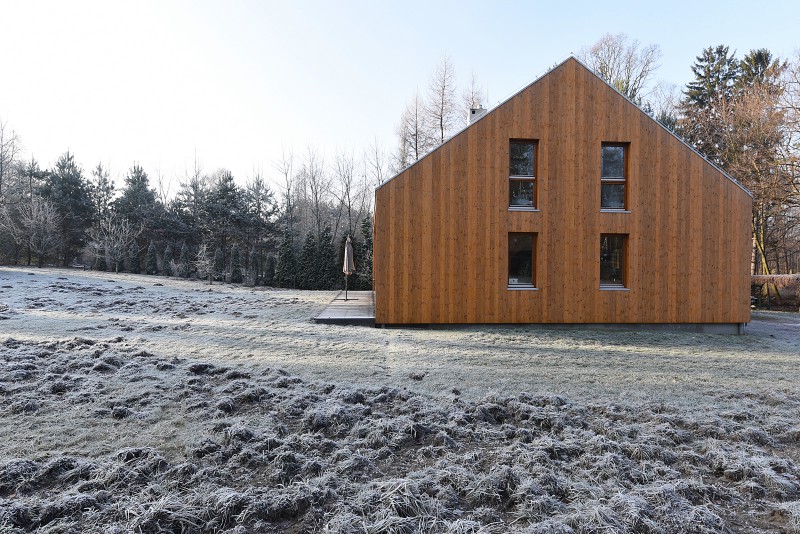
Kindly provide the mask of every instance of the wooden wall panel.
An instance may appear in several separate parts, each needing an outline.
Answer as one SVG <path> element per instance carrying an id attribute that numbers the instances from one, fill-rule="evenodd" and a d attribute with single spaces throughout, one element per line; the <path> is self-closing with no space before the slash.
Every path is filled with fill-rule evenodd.
<path id="1" fill-rule="evenodd" d="M 653 323 L 740 323 L 749 321 L 749 249 L 751 197 L 576 61 L 570 59 L 376 190 L 374 269 L 377 323 L 597 323 L 616 322 Z M 537 212 L 508 211 L 508 161 L 509 139 L 537 139 Z M 629 143 L 629 213 L 600 212 L 600 145 L 605 141 Z M 508 232 L 536 232 L 537 291 L 507 290 Z M 599 290 L 599 242 L 601 233 L 628 233 L 628 289 L 624 292 Z"/>

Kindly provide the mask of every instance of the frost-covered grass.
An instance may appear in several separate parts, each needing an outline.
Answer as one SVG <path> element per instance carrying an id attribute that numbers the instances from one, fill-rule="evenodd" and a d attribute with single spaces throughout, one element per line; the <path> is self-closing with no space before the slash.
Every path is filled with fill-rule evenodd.
<path id="1" fill-rule="evenodd" d="M 729 532 L 799 531 L 800 451 L 800 320 L 792 314 L 759 314 L 745 336 L 547 330 L 538 328 L 378 329 L 316 325 L 309 321 L 333 295 L 327 292 L 259 291 L 151 277 L 55 270 L 0 269 L 0 532 Z"/>

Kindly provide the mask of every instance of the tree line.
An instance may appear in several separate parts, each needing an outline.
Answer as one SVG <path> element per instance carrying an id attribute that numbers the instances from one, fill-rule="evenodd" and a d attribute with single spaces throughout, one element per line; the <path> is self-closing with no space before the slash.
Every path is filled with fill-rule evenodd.
<path id="1" fill-rule="evenodd" d="M 204 280 L 307 289 L 336 289 L 342 286 L 342 256 L 346 237 L 352 237 L 357 272 L 349 278 L 351 289 L 371 289 L 372 277 L 372 202 L 374 186 L 385 179 L 387 168 L 383 154 L 377 146 L 358 159 L 347 153 L 339 153 L 330 164 L 311 148 L 299 159 L 288 151 L 275 166 L 283 182 L 276 192 L 260 173 L 255 173 L 240 187 L 229 170 L 221 169 L 206 173 L 197 161 L 180 181 L 177 192 L 171 196 L 161 175 L 154 181 L 140 165 L 134 163 L 125 175 L 123 184 L 118 190 L 107 168 L 99 164 L 87 174 L 69 151 L 61 155 L 51 169 L 41 169 L 36 160 L 20 161 L 20 140 L 4 123 L 0 123 L 0 261 L 4 263 L 85 265 L 97 270 L 200 278 Z"/>
<path id="2" fill-rule="evenodd" d="M 107 168 L 100 163 L 88 173 L 78 165 L 74 155 L 66 151 L 50 169 L 42 169 L 35 159 L 21 160 L 21 141 L 7 125 L 0 121 L 0 262 L 44 265 L 48 262 L 69 265 L 80 259 L 95 269 L 138 272 L 305 289 L 331 289 L 341 287 L 344 240 L 352 236 L 357 272 L 350 280 L 352 289 L 370 289 L 372 276 L 372 204 L 374 188 L 437 147 L 467 123 L 469 110 L 484 107 L 486 98 L 473 74 L 467 87 L 459 89 L 451 59 L 445 56 L 434 69 L 426 91 L 415 93 L 401 113 L 397 128 L 397 145 L 389 157 L 376 140 L 360 156 L 341 151 L 328 160 L 311 147 L 299 156 L 287 150 L 272 169 L 278 185 L 273 189 L 261 173 L 254 173 L 240 185 L 226 168 L 207 172 L 197 161 L 184 174 L 174 195 L 160 172 L 153 177 L 134 162 L 118 189 Z M 798 273 L 800 264 L 800 54 L 792 60 L 774 57 L 768 49 L 752 50 L 739 59 L 724 44 L 704 49 L 691 67 L 694 78 L 682 89 L 652 81 L 662 54 L 658 45 L 643 45 L 623 34 L 608 34 L 579 52 L 578 57 L 618 90 L 710 160 L 737 179 L 753 193 L 753 274 Z"/>

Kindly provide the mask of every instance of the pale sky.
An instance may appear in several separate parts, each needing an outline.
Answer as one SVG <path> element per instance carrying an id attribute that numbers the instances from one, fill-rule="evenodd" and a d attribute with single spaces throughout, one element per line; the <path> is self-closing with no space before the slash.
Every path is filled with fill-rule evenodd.
<path id="1" fill-rule="evenodd" d="M 492 107 L 581 48 L 593 44 L 604 32 L 624 32 L 645 44 L 658 43 L 664 54 L 655 78 L 682 86 L 693 78 L 689 66 L 705 47 L 726 43 L 741 56 L 751 49 L 764 47 L 785 58 L 800 48 L 800 3 L 796 1 L 583 2 L 387 0 L 245 1 L 0 1 L 0 118 L 21 137 L 25 157 L 34 157 L 47 168 L 68 148 L 87 173 L 100 161 L 119 179 L 138 161 L 153 179 L 159 170 L 167 178 L 181 179 L 196 155 L 205 171 L 228 168 L 241 184 L 259 168 L 268 178 L 277 178 L 273 166 L 285 147 L 300 157 L 310 145 L 331 161 L 338 150 L 360 154 L 374 137 L 390 152 L 396 147 L 394 130 L 402 110 L 417 89 L 424 91 L 439 60 L 449 54 L 462 88 L 474 72 Z"/>

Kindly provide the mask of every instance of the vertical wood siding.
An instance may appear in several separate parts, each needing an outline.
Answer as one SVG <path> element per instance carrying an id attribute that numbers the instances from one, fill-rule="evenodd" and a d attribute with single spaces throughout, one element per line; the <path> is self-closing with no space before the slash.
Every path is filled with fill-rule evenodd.
<path id="1" fill-rule="evenodd" d="M 376 323 L 396 324 L 425 323 L 740 323 L 750 321 L 749 274 L 751 199 L 747 194 L 575 60 L 567 61 L 376 191 L 374 263 Z M 537 212 L 508 211 L 509 139 L 537 139 Z M 629 142 L 628 213 L 600 212 L 601 142 Z M 508 232 L 536 232 L 537 291 L 507 290 Z M 600 233 L 628 234 L 627 291 L 599 290 L 599 257 Z"/>

